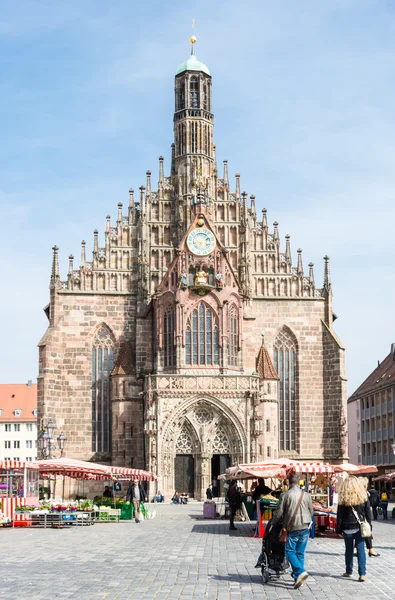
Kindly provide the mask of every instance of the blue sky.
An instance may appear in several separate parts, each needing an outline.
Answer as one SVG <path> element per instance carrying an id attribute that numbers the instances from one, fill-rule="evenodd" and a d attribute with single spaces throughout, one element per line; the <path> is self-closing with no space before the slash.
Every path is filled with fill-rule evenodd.
<path id="1" fill-rule="evenodd" d="M 290 232 L 294 261 L 297 247 L 303 248 L 304 267 L 313 260 L 317 285 L 321 285 L 324 253 L 330 254 L 337 331 L 347 348 L 347 371 L 350 394 L 388 352 L 395 335 L 393 327 L 395 183 L 394 175 L 395 5 L 389 0 L 281 0 L 242 0 L 186 2 L 74 1 L 0 1 L 0 194 L 2 277 L 0 304 L 3 337 L 0 382 L 23 382 L 37 377 L 37 343 L 48 325 L 42 308 L 47 304 L 52 245 L 60 246 L 62 278 L 66 279 L 67 257 L 72 252 L 79 262 L 80 242 L 85 238 L 89 256 L 95 227 L 103 235 L 106 213 L 116 217 L 117 202 L 127 203 L 128 188 L 143 185 L 147 168 L 157 180 L 158 156 L 163 154 L 168 172 L 172 138 L 173 80 L 176 67 L 188 57 L 191 20 L 196 17 L 196 55 L 210 67 L 214 88 L 215 138 L 219 165 L 227 157 L 231 176 L 240 171 L 242 189 L 256 195 L 258 211 L 267 206 L 269 222 L 279 220 L 281 237 Z"/>

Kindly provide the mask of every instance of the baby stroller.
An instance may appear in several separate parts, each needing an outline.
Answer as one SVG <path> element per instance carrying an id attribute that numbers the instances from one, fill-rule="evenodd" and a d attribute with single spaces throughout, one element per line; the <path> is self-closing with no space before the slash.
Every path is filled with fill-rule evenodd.
<path id="1" fill-rule="evenodd" d="M 289 567 L 289 563 L 285 556 L 285 544 L 279 541 L 279 538 L 282 527 L 282 522 L 278 523 L 273 526 L 271 525 L 272 521 L 271 519 L 267 524 L 262 542 L 262 550 L 256 566 L 261 568 L 262 581 L 265 585 L 273 575 L 277 577 L 286 573 L 286 571 Z"/>

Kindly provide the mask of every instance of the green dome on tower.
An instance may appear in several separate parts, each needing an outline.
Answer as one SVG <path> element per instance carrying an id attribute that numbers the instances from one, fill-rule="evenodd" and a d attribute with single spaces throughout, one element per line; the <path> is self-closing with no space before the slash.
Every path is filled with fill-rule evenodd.
<path id="1" fill-rule="evenodd" d="M 205 64 L 198 60 L 196 56 L 193 54 L 184 62 L 177 68 L 176 75 L 186 71 L 200 71 L 210 76 L 210 72 L 208 68 Z"/>

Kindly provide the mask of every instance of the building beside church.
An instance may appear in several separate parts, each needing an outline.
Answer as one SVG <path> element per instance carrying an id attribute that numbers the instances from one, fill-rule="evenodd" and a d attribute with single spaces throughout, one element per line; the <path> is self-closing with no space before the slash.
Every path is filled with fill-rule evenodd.
<path id="1" fill-rule="evenodd" d="M 153 186 L 151 172 L 147 170 L 145 183 L 136 195 L 131 188 L 126 211 L 120 202 L 115 223 L 107 216 L 103 246 L 94 230 L 92 260 L 87 259 L 84 240 L 78 268 L 70 254 L 67 280 L 60 280 L 58 248 L 54 247 L 50 285 L 49 326 L 39 345 L 38 407 L 40 420 L 53 419 L 67 436 L 69 454 L 76 458 L 150 469 L 160 476 L 160 489 L 167 495 L 176 489 L 202 499 L 208 484 L 230 464 L 284 457 L 342 462 L 347 457 L 346 394 L 343 347 L 333 328 L 332 297 L 328 256 L 324 260 L 324 285 L 316 288 L 312 262 L 305 272 L 300 248 L 293 263 L 289 235 L 285 235 L 285 248 L 280 245 L 279 223 L 269 227 L 266 208 L 258 217 L 254 197 L 242 191 L 239 173 L 231 183 L 226 160 L 219 175 L 215 155 L 211 76 L 208 67 L 195 57 L 193 37 L 191 55 L 176 71 L 174 126 L 170 173 L 165 176 L 164 157 L 159 157 L 158 185 Z"/>
<path id="2" fill-rule="evenodd" d="M 377 466 L 379 474 L 383 475 L 388 472 L 393 472 L 395 468 L 394 424 L 395 420 L 395 343 L 391 343 L 390 352 L 368 376 L 348 399 L 348 420 L 350 424 L 348 435 L 348 440 L 350 451 L 350 459 L 361 464 Z"/>

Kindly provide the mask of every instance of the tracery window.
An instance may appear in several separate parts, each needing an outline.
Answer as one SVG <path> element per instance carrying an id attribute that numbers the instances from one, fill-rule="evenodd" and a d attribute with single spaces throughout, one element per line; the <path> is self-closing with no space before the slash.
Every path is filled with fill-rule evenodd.
<path id="1" fill-rule="evenodd" d="M 203 86 L 203 97 L 202 99 L 203 109 L 206 110 L 208 109 L 207 98 L 207 86 L 205 83 Z"/>
<path id="2" fill-rule="evenodd" d="M 101 327 L 97 332 L 94 339 L 92 350 L 92 452 L 109 452 L 111 447 L 111 421 L 110 398 L 110 375 L 113 368 L 113 341 L 109 330 L 105 327 Z"/>
<path id="3" fill-rule="evenodd" d="M 197 131 L 197 122 L 193 122 L 190 124 L 191 140 L 191 152 L 193 153 L 197 153 L 197 138 L 198 140 Z"/>
<path id="4" fill-rule="evenodd" d="M 219 365 L 219 334 L 216 316 L 213 311 L 202 302 L 197 309 L 193 310 L 187 323 L 185 343 L 186 347 L 186 365 Z"/>
<path id="5" fill-rule="evenodd" d="M 185 108 L 185 87 L 184 81 L 181 85 L 181 86 L 178 91 L 178 109 L 176 110 L 180 110 Z"/>
<path id="6" fill-rule="evenodd" d="M 289 329 L 285 327 L 281 329 L 276 338 L 274 346 L 274 366 L 280 378 L 279 385 L 279 422 L 280 444 L 280 450 L 295 450 L 296 395 L 297 361 L 297 343 L 295 337 Z"/>
<path id="7" fill-rule="evenodd" d="M 229 315 L 229 324 L 228 328 L 229 330 L 228 353 L 228 360 L 229 366 L 237 366 L 238 350 L 238 327 L 237 312 L 234 306 L 232 308 Z"/>
<path id="8" fill-rule="evenodd" d="M 164 352 L 164 367 L 168 367 L 176 365 L 176 350 L 174 341 L 175 319 L 175 314 L 173 309 L 168 308 L 164 314 L 164 342 L 163 346 Z"/>
<path id="9" fill-rule="evenodd" d="M 188 429 L 184 426 L 179 435 L 176 445 L 176 453 L 181 454 L 192 454 L 194 450 L 192 438 Z"/>
<path id="10" fill-rule="evenodd" d="M 199 82 L 197 77 L 193 76 L 190 81 L 190 107 L 193 108 L 198 108 L 199 106 Z"/>

